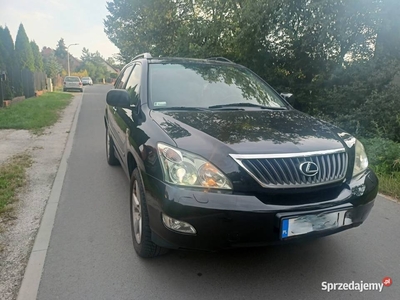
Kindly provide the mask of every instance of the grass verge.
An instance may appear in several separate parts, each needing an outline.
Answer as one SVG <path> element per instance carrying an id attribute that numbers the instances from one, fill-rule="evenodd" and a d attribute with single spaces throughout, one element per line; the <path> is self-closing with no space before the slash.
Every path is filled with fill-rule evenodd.
<path id="1" fill-rule="evenodd" d="M 9 210 L 9 205 L 16 200 L 16 196 L 18 189 L 24 186 L 26 182 L 26 169 L 30 167 L 32 163 L 32 159 L 30 155 L 26 153 L 22 153 L 14 156 L 8 161 L 4 164 L 0 166 L 0 214 L 1 214 Z"/>
<path id="2" fill-rule="evenodd" d="M 400 173 L 394 173 L 390 175 L 386 174 L 380 174 L 378 173 L 377 175 L 379 179 L 379 187 L 380 193 L 384 194 L 393 198 L 400 202 Z"/>
<path id="3" fill-rule="evenodd" d="M 0 110 L 0 129 L 24 129 L 31 130 L 37 134 L 42 132 L 44 128 L 52 125 L 58 121 L 60 111 L 66 107 L 70 103 L 72 96 L 71 94 L 53 92 L 49 93 L 46 93 L 39 97 L 26 99 L 25 101 L 21 102 Z"/>
<path id="4" fill-rule="evenodd" d="M 53 88 L 55 92 L 62 92 L 63 90 L 63 86 L 57 86 Z"/>

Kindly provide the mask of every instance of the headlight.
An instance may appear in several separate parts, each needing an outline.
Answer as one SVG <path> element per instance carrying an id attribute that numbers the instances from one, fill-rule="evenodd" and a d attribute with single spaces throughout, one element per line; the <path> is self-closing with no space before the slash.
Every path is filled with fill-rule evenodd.
<path id="1" fill-rule="evenodd" d="M 368 160 L 364 147 L 360 141 L 359 143 L 358 139 L 355 144 L 355 159 L 353 171 L 353 176 L 355 176 L 366 170 L 368 166 Z"/>
<path id="2" fill-rule="evenodd" d="M 219 170 L 213 165 L 202 158 L 194 154 L 181 150 L 175 148 L 165 144 L 159 143 L 158 146 L 158 151 L 161 163 L 164 173 L 164 180 L 173 184 L 196 187 L 214 188 L 221 189 L 232 189 L 232 185 L 228 178 Z"/>

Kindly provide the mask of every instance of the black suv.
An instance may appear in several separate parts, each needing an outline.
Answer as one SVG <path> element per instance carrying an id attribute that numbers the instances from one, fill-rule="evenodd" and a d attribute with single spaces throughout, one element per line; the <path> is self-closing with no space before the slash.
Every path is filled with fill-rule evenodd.
<path id="1" fill-rule="evenodd" d="M 324 236 L 358 226 L 366 219 L 373 206 L 378 188 L 377 176 L 368 168 L 368 161 L 362 144 L 343 130 L 293 109 L 285 99 L 249 69 L 224 59 L 153 58 L 147 53 L 135 57 L 121 72 L 112 90 L 107 93 L 105 116 L 107 159 L 110 165 L 120 164 L 130 179 L 131 222 L 134 248 L 141 257 L 154 257 L 168 248 L 214 250 L 235 247 L 268 245 Z"/>

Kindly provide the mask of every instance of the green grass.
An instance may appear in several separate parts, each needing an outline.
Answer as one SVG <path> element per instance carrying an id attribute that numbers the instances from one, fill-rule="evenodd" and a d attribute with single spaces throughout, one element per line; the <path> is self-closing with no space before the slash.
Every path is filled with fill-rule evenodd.
<path id="1" fill-rule="evenodd" d="M 379 179 L 379 189 L 380 193 L 384 194 L 393 198 L 397 200 L 398 201 L 400 201 L 400 172 L 396 172 L 398 173 L 388 174 L 380 174 L 378 173 L 377 175 Z"/>
<path id="2" fill-rule="evenodd" d="M 39 97 L 35 98 L 30 98 L 6 108 L 0 109 L 0 129 L 22 129 L 31 130 L 35 133 L 41 133 L 45 127 L 53 125 L 58 120 L 60 111 L 66 107 L 70 103 L 72 96 L 71 94 L 53 92 L 51 93 L 46 93 Z"/>
<path id="3" fill-rule="evenodd" d="M 32 163 L 32 160 L 30 155 L 26 153 L 22 153 L 13 157 L 3 165 L 0 165 L 0 214 L 1 214 L 9 210 L 9 204 L 16 200 L 16 196 L 18 189 L 24 186 L 26 182 L 26 169 L 30 167 Z"/>

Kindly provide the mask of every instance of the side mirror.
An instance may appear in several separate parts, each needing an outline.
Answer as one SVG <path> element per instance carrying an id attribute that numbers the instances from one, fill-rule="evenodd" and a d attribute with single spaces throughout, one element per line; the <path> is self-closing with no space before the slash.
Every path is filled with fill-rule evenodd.
<path id="1" fill-rule="evenodd" d="M 286 100 L 289 104 L 293 106 L 295 103 L 295 99 L 293 94 L 291 93 L 281 93 L 280 96 Z"/>
<path id="2" fill-rule="evenodd" d="M 118 89 L 113 89 L 115 90 L 111 90 L 107 93 L 106 100 L 107 104 L 113 106 L 125 108 L 131 108 L 130 101 L 130 96 L 126 90 Z"/>

